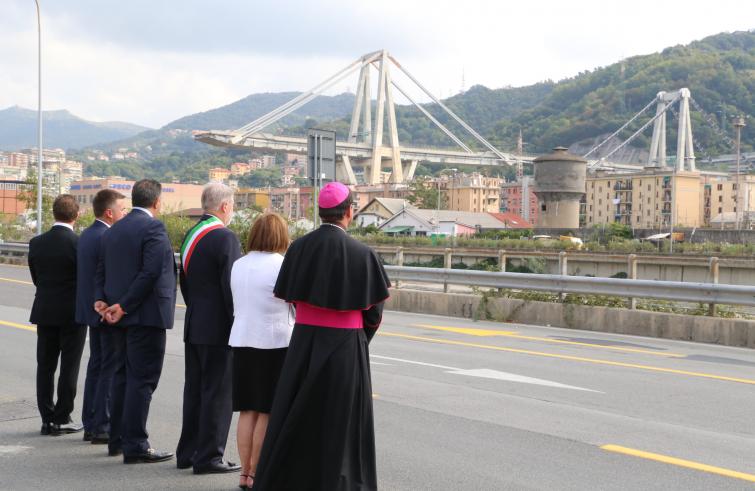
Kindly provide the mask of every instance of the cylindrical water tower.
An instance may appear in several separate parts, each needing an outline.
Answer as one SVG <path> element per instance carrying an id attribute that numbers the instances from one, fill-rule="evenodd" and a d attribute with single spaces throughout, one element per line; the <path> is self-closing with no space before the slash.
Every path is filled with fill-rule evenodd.
<path id="1" fill-rule="evenodd" d="M 535 181 L 534 192 L 538 198 L 538 215 L 537 226 L 541 228 L 579 228 L 579 218 L 580 200 L 585 193 L 586 160 L 570 153 L 563 147 L 556 147 L 551 154 L 540 156 L 534 159 L 534 177 Z"/>

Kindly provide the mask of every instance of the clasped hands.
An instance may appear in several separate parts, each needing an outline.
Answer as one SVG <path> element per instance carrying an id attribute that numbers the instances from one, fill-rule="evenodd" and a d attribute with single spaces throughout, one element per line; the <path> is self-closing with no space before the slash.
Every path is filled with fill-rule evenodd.
<path id="1" fill-rule="evenodd" d="M 113 304 L 112 306 L 108 306 L 104 301 L 99 300 L 94 303 L 94 310 L 101 316 L 101 320 L 109 324 L 115 324 L 121 320 L 125 314 L 125 311 L 121 308 L 120 304 Z"/>

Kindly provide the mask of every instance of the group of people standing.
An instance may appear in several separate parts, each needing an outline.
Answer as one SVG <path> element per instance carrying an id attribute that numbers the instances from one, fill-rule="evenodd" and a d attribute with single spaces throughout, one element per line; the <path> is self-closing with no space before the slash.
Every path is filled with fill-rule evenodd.
<path id="1" fill-rule="evenodd" d="M 157 450 L 149 443 L 146 425 L 152 395 L 160 381 L 167 333 L 173 324 L 178 276 L 186 308 L 184 328 L 185 377 L 182 428 L 175 455 L 177 467 L 199 474 L 240 471 L 239 488 L 261 490 L 317 490 L 376 489 L 377 482 L 368 343 L 379 326 L 390 283 L 374 252 L 345 233 L 354 213 L 351 190 L 338 182 L 324 185 L 318 200 L 323 226 L 290 244 L 287 223 L 277 214 L 265 213 L 256 219 L 248 235 L 245 256 L 236 235 L 227 228 L 233 216 L 233 189 L 219 183 L 207 184 L 202 195 L 203 216 L 183 239 L 178 267 L 164 225 L 156 218 L 160 210 L 160 183 L 141 179 L 132 188 L 132 211 L 124 214 L 124 196 L 112 189 L 101 190 L 94 199 L 95 222 L 77 238 L 72 226 L 78 215 L 78 205 L 71 195 L 60 195 L 53 204 L 54 226 L 30 242 L 29 267 L 37 290 L 30 322 L 37 324 L 37 395 L 45 436 L 84 431 L 84 440 L 108 445 L 108 455 L 123 455 L 123 463 L 151 463 L 173 459 L 173 453 Z M 81 427 L 71 420 L 79 366 L 88 327 L 90 346 Z M 223 460 L 233 412 L 238 410 L 237 441 L 241 464 Z M 54 375 L 60 357 L 57 403 L 53 403 Z"/>

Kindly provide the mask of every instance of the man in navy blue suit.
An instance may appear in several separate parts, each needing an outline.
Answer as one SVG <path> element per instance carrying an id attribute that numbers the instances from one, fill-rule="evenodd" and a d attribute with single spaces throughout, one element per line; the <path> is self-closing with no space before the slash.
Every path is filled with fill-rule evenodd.
<path id="1" fill-rule="evenodd" d="M 164 225 L 155 218 L 159 213 L 161 189 L 160 183 L 148 178 L 135 183 L 132 189 L 132 211 L 104 233 L 96 276 L 95 301 L 94 307 L 104 321 L 112 326 L 111 332 L 115 357 L 119 362 L 112 381 L 111 425 L 109 455 L 122 455 L 125 464 L 159 462 L 171 459 L 174 454 L 153 449 L 149 443 L 146 425 L 151 399 L 161 374 L 165 350 L 166 330 L 173 327 L 176 295 L 176 267 L 172 248 Z"/>
<path id="2" fill-rule="evenodd" d="M 241 468 L 238 464 L 222 461 L 233 412 L 232 401 L 232 352 L 228 343 L 234 315 L 230 278 L 233 264 L 241 255 L 239 240 L 226 226 L 232 219 L 234 190 L 220 183 L 211 183 L 204 187 L 202 195 L 203 217 L 185 236 L 182 248 L 180 286 L 187 308 L 184 329 L 185 355 L 185 377 L 182 432 L 176 451 L 177 467 L 181 469 L 192 467 L 195 474 L 234 472 Z"/>
<path id="3" fill-rule="evenodd" d="M 108 404 L 112 377 L 106 370 L 103 374 L 103 366 L 111 362 L 112 350 L 108 349 L 106 328 L 100 325 L 100 315 L 93 310 L 94 299 L 94 279 L 98 262 L 100 246 L 103 233 L 124 216 L 124 195 L 112 189 L 103 189 L 96 194 L 92 203 L 95 220 L 79 237 L 77 253 L 77 263 L 76 310 L 75 319 L 78 324 L 89 326 L 90 353 L 85 380 L 82 413 L 82 422 L 84 426 L 84 440 L 97 444 L 104 444 L 108 442 L 109 426 L 109 409 Z"/>

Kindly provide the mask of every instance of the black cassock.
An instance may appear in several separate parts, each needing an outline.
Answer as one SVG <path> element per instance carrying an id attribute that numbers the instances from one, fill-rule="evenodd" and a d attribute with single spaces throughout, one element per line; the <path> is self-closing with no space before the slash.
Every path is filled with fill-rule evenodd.
<path id="1" fill-rule="evenodd" d="M 342 311 L 362 310 L 364 329 L 333 328 L 296 323 L 278 384 L 267 431 L 256 473 L 253 489 L 257 491 L 288 490 L 372 490 L 377 488 L 375 447 L 368 343 L 380 324 L 383 304 L 389 295 L 390 282 L 377 256 L 370 248 L 351 238 L 341 228 L 325 224 L 319 229 L 295 241 L 286 254 L 274 291 L 276 296 L 289 302 Z"/>

